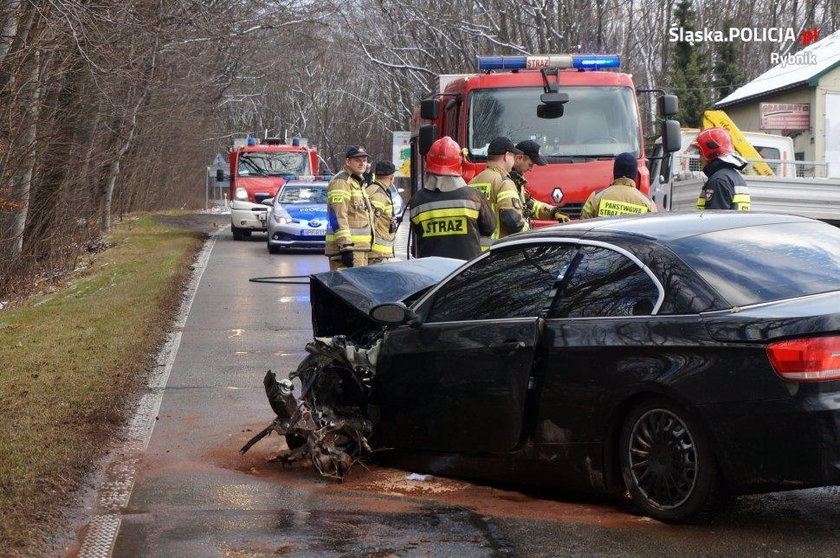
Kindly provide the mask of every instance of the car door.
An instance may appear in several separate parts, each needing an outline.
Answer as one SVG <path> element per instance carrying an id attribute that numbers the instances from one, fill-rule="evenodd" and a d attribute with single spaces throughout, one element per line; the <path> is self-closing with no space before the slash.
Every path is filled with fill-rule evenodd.
<path id="1" fill-rule="evenodd" d="M 445 452 L 501 452 L 511 450 L 520 439 L 533 362 L 541 334 L 542 319 L 552 300 L 560 271 L 571 259 L 573 247 L 530 243 L 492 250 L 443 284 L 417 307 L 423 322 L 419 327 L 401 326 L 386 334 L 375 383 L 375 399 L 381 418 L 378 429 L 385 446 Z"/>

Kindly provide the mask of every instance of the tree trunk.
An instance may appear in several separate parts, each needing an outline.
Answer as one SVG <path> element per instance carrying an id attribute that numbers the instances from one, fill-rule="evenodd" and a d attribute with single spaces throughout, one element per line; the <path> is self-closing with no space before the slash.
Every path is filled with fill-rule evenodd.
<path id="1" fill-rule="evenodd" d="M 37 49 L 32 57 L 32 67 L 28 87 L 31 92 L 25 111 L 27 126 L 22 138 L 25 154 L 21 165 L 12 181 L 14 188 L 14 198 L 20 205 L 14 216 L 11 234 L 13 241 L 12 252 L 18 255 L 22 252 L 24 233 L 30 202 L 30 196 L 32 177 L 36 159 L 35 154 L 37 135 L 37 124 L 40 107 L 41 86 L 40 81 L 40 56 Z"/>

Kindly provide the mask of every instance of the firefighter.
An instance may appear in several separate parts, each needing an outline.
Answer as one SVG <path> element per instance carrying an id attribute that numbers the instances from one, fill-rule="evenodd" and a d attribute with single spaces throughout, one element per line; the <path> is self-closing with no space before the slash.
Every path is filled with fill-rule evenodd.
<path id="1" fill-rule="evenodd" d="M 366 265 L 373 241 L 373 218 L 371 206 L 365 188 L 363 176 L 368 158 L 368 154 L 363 146 L 355 146 L 350 148 L 346 154 L 343 170 L 334 176 L 329 183 L 327 191 L 328 211 L 328 219 L 326 235 L 325 254 L 329 259 L 331 270 L 362 266 Z"/>
<path id="2" fill-rule="evenodd" d="M 638 161 L 632 153 L 624 152 L 615 157 L 613 171 L 613 182 L 605 189 L 592 193 L 586 201 L 581 213 L 581 219 L 621 215 L 636 215 L 656 211 L 656 205 L 637 189 Z"/>
<path id="3" fill-rule="evenodd" d="M 495 217 L 495 229 L 489 237 L 483 236 L 481 240 L 483 250 L 487 250 L 494 240 L 526 229 L 527 223 L 524 214 L 524 205 L 516 185 L 511 178 L 509 174 L 513 167 L 515 156 L 523 154 L 507 137 L 497 137 L 491 141 L 488 147 L 487 162 L 487 167 L 470 181 L 469 186 L 480 191 L 488 200 Z"/>
<path id="4" fill-rule="evenodd" d="M 703 172 L 708 176 L 697 202 L 697 210 L 712 209 L 724 209 L 742 211 L 750 211 L 750 197 L 749 190 L 743 177 L 740 172 L 748 163 L 735 152 L 729 131 L 723 128 L 710 128 L 700 132 L 692 145 L 697 147 L 700 152 L 700 160 L 703 165 Z"/>
<path id="5" fill-rule="evenodd" d="M 367 194 L 373 208 L 374 220 L 374 241 L 371 252 L 368 257 L 368 264 L 374 264 L 381 263 L 394 257 L 394 240 L 397 227 L 396 217 L 394 213 L 394 203 L 391 197 L 390 188 L 394 180 L 396 168 L 390 161 L 379 161 L 374 167 L 374 177 L 371 185 L 367 187 Z"/>
<path id="6" fill-rule="evenodd" d="M 469 259 L 481 253 L 481 237 L 491 235 L 496 227 L 495 217 L 484 195 L 475 189 L 467 187 L 461 176 L 462 156 L 460 148 L 452 138 L 445 136 L 434 142 L 425 158 L 426 168 L 423 186 L 409 201 L 411 225 L 418 257 L 437 256 L 461 259 Z"/>
<path id="7" fill-rule="evenodd" d="M 562 222 L 569 222 L 569 217 L 563 213 L 561 206 L 554 206 L 534 199 L 525 187 L 527 182 L 523 175 L 532 169 L 534 165 L 543 166 L 548 163 L 540 154 L 540 145 L 533 140 L 526 140 L 516 144 L 516 148 L 522 151 L 522 155 L 515 155 L 513 168 L 510 174 L 519 191 L 521 200 L 525 209 L 523 213 L 528 223 L 530 229 L 530 219 L 547 220 L 556 220 Z"/>

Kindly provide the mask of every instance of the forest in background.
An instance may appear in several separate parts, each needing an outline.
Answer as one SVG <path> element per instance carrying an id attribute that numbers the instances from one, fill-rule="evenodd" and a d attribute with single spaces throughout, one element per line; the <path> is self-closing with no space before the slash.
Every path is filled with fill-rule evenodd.
<path id="1" fill-rule="evenodd" d="M 206 169 L 215 154 L 225 152 L 232 136 L 300 136 L 308 138 L 335 170 L 349 145 L 363 143 L 376 157 L 390 157 L 391 130 L 408 130 L 413 107 L 437 86 L 437 74 L 472 73 L 479 54 L 612 53 L 622 55 L 622 71 L 632 74 L 638 88 L 663 88 L 681 97 L 681 123 L 694 125 L 702 110 L 770 67 L 770 53 L 793 53 L 803 47 L 797 42 L 672 43 L 670 28 L 724 30 L 731 27 L 819 29 L 822 38 L 839 28 L 840 0 L 695 0 L 483 0 L 280 0 L 0 0 L 0 302 L 29 292 L 38 280 L 60 278 L 84 252 L 98 248 L 113 219 L 133 211 L 203 207 Z"/>

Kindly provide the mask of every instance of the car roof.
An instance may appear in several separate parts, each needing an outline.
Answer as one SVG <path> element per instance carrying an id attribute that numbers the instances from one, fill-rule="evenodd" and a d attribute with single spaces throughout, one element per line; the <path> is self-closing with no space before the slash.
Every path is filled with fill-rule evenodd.
<path id="1" fill-rule="evenodd" d="M 665 243 L 683 238 L 721 230 L 731 230 L 756 226 L 815 221 L 804 217 L 766 213 L 744 213 L 726 210 L 715 211 L 667 212 L 651 213 L 639 216 L 602 218 L 577 221 L 560 225 L 545 227 L 526 232 L 508 236 L 493 245 L 501 245 L 509 241 L 525 240 L 529 238 L 540 239 L 559 238 L 569 236 L 593 236 L 599 233 L 622 236 L 643 237 Z"/>
<path id="2" fill-rule="evenodd" d="M 290 185 L 313 186 L 327 186 L 328 182 L 324 181 L 320 181 L 304 180 L 293 179 L 286 182 L 284 185 Z"/>

